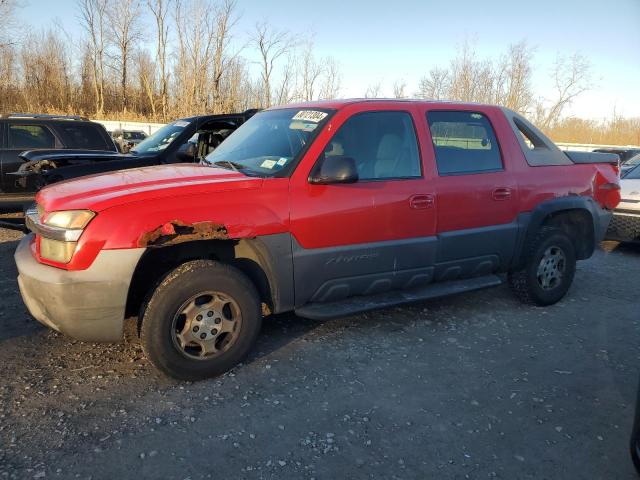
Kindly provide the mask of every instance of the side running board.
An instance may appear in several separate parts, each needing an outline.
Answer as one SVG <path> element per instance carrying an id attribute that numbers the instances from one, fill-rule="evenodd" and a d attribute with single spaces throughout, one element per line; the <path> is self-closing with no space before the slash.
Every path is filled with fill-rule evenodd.
<path id="1" fill-rule="evenodd" d="M 426 286 L 407 290 L 392 291 L 368 296 L 358 296 L 332 302 L 320 303 L 310 303 L 294 310 L 298 316 L 316 320 L 322 320 L 359 313 L 370 310 L 399 305 L 451 295 L 501 285 L 504 281 L 495 274 L 467 279 L 450 281 L 430 284 Z"/>

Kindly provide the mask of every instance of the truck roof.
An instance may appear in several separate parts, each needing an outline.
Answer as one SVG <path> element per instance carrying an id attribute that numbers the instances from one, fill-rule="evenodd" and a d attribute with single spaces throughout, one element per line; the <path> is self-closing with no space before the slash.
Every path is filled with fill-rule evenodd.
<path id="1" fill-rule="evenodd" d="M 495 105 L 484 104 L 471 102 L 448 101 L 438 100 L 408 99 L 386 98 L 354 98 L 350 99 L 344 99 L 326 100 L 306 102 L 294 103 L 270 107 L 270 109 L 293 108 L 318 108 L 339 109 L 348 105 L 364 103 L 408 103 L 426 105 L 449 105 L 461 107 L 476 107 L 480 106 L 487 107 L 495 107 Z"/>

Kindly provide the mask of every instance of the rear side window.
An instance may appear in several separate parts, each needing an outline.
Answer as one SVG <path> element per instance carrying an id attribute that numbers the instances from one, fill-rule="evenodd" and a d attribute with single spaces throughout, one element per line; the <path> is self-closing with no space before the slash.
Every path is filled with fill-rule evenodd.
<path id="1" fill-rule="evenodd" d="M 8 129 L 8 139 L 9 143 L 8 147 L 11 149 L 32 149 L 55 148 L 55 137 L 49 129 L 40 125 L 31 125 L 9 124 Z"/>
<path id="2" fill-rule="evenodd" d="M 360 180 L 376 180 L 421 177 L 420 160 L 415 131 L 411 116 L 408 112 L 386 111 L 384 112 L 367 112 L 354 115 L 345 122 L 331 139 L 324 152 L 325 156 L 339 155 L 353 158 L 357 167 Z"/>
<path id="3" fill-rule="evenodd" d="M 90 149 L 111 150 L 100 132 L 99 128 L 93 125 L 87 124 L 70 124 L 58 125 L 59 130 L 61 130 L 67 148 L 76 149 Z"/>
<path id="4" fill-rule="evenodd" d="M 519 119 L 515 118 L 513 120 L 517 128 L 517 131 L 524 143 L 526 147 L 530 150 L 537 148 L 541 148 L 548 149 L 547 145 L 535 133 L 522 122 Z"/>
<path id="5" fill-rule="evenodd" d="M 494 131 L 488 119 L 482 113 L 455 111 L 432 111 L 427 113 L 427 119 L 430 130 L 435 152 L 438 171 L 440 175 L 470 174 L 501 170 L 503 166 L 499 148 Z"/>

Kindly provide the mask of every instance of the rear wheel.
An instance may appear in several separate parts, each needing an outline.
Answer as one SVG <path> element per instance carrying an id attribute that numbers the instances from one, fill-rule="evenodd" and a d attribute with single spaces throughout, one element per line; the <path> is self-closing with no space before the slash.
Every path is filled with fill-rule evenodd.
<path id="1" fill-rule="evenodd" d="M 230 266 L 212 261 L 199 260 L 185 263 L 172 271 L 161 281 L 143 308 L 141 331 L 142 344 L 148 358 L 160 370 L 172 377 L 183 380 L 198 380 L 224 373 L 242 360 L 254 344 L 259 332 L 262 320 L 259 297 L 254 286 L 242 272 Z"/>
<path id="2" fill-rule="evenodd" d="M 525 303 L 543 306 L 554 304 L 564 297 L 570 287 L 574 277 L 576 265 L 575 249 L 569 237 L 560 229 L 549 227 L 543 227 L 529 245 L 526 254 L 525 267 L 521 270 L 509 273 L 509 285 L 519 299 Z"/>

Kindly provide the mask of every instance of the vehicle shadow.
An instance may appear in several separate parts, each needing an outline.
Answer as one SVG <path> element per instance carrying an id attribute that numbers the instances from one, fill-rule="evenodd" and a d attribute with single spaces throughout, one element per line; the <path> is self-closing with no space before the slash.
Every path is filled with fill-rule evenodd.
<path id="1" fill-rule="evenodd" d="M 640 243 L 629 243 L 613 241 L 604 241 L 600 243 L 600 248 L 606 253 L 615 253 L 628 255 L 633 256 L 640 256 Z"/>

